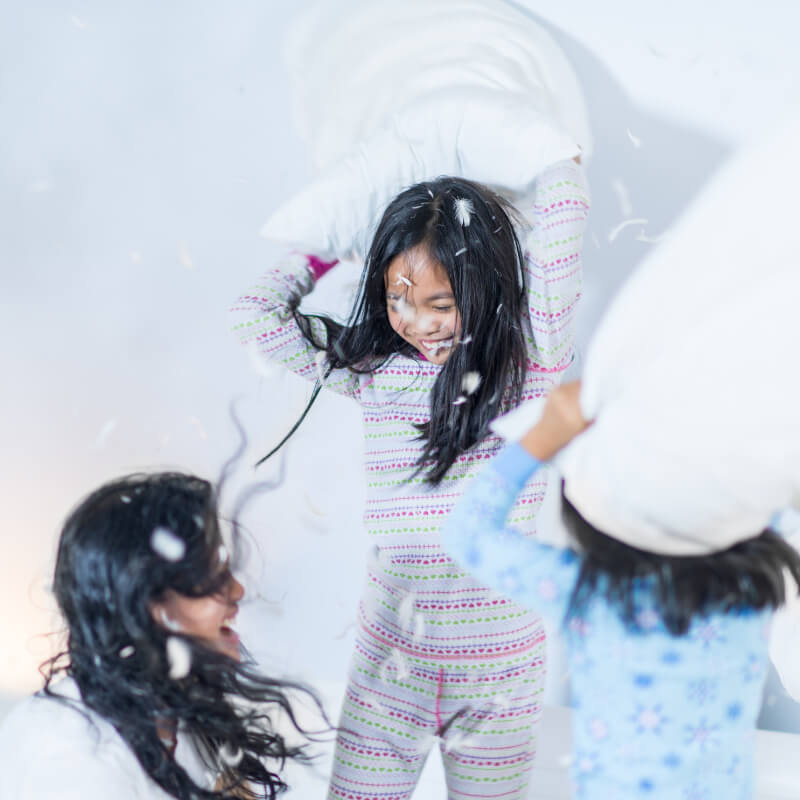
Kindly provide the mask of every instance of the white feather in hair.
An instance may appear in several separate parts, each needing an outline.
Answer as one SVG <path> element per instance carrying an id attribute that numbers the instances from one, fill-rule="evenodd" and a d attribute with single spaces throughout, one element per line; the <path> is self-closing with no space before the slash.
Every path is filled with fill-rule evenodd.
<path id="1" fill-rule="evenodd" d="M 472 202 L 466 198 L 455 198 L 455 214 L 460 224 L 464 227 L 469 226 L 474 209 Z"/>

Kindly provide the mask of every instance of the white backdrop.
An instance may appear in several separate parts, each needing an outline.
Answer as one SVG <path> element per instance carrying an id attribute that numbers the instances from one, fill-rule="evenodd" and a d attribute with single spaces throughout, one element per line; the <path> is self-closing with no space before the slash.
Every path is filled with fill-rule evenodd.
<path id="1" fill-rule="evenodd" d="M 51 650 L 44 633 L 58 629 L 46 589 L 59 523 L 78 497 L 111 476 L 145 467 L 181 468 L 214 478 L 237 442 L 227 408 L 238 395 L 251 446 L 237 478 L 240 487 L 255 477 L 248 466 L 283 434 L 305 404 L 309 387 L 290 375 L 260 375 L 227 334 L 226 308 L 276 254 L 256 234 L 270 211 L 309 177 L 308 159 L 292 128 L 280 48 L 286 22 L 303 1 L 251 0 L 118 4 L 81 0 L 66 8 L 55 0 L 24 4 L 3 0 L 0 33 L 0 292 L 2 336 L 0 459 L 2 558 L 0 562 L 0 692 L 7 696 L 38 687 L 37 665 Z M 586 290 L 579 335 L 584 342 L 616 287 L 730 151 L 774 126 L 800 104 L 800 55 L 794 37 L 800 18 L 799 6 L 786 0 L 643 3 L 637 0 L 519 3 L 548 25 L 574 65 L 585 90 L 595 137 L 595 155 L 589 169 L 594 201 L 585 252 Z M 242 634 L 268 669 L 303 678 L 322 687 L 338 684 L 346 669 L 367 544 L 361 529 L 361 438 L 358 411 L 345 400 L 324 393 L 286 452 L 285 485 L 252 505 L 247 518 L 257 551 L 246 579 L 251 601 L 242 608 Z M 768 688 L 762 724 L 800 732 L 800 712 L 773 682 Z M 347 276 L 328 278 L 315 305 L 346 303 Z M 555 668 L 548 697 L 563 700 L 563 674 Z M 257 474 L 269 477 L 277 462 Z"/>

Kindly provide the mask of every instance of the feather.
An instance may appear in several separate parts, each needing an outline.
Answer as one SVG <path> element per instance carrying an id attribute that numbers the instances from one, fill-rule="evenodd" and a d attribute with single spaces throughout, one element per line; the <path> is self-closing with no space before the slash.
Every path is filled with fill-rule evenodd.
<path id="1" fill-rule="evenodd" d="M 167 656 L 169 663 L 169 677 L 174 680 L 180 679 L 186 677 L 189 673 L 191 669 L 191 651 L 187 643 L 179 638 L 170 636 L 167 640 L 166 646 Z"/>
<path id="2" fill-rule="evenodd" d="M 469 226 L 474 209 L 472 202 L 466 198 L 456 198 L 454 202 L 456 218 L 463 227 Z"/>
<path id="3" fill-rule="evenodd" d="M 163 527 L 156 527 L 151 534 L 150 543 L 152 550 L 164 559 L 171 562 L 176 562 L 182 559 L 185 553 L 186 547 L 185 542 L 171 531 Z"/>
<path id="4" fill-rule="evenodd" d="M 467 395 L 472 395 L 478 388 L 481 382 L 481 374 L 475 371 L 469 371 L 463 377 L 461 387 L 463 392 Z"/>

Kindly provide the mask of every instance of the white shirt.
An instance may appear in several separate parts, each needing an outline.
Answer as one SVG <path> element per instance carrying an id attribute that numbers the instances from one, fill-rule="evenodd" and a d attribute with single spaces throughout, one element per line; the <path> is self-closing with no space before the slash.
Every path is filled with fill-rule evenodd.
<path id="1" fill-rule="evenodd" d="M 133 752 L 110 723 L 84 706 L 88 719 L 80 711 L 66 703 L 38 693 L 20 702 L 0 723 L 0 800 L 162 800 L 173 800 L 143 770 Z M 178 736 L 175 758 L 200 786 L 213 788 L 213 778 L 207 773 L 191 740 Z M 52 687 L 55 692 L 80 703 L 80 693 L 73 679 L 64 679 Z"/>

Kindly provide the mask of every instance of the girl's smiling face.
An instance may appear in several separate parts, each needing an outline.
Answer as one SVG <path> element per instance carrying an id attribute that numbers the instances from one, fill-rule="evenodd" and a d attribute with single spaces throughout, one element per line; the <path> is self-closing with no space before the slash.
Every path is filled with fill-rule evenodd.
<path id="1" fill-rule="evenodd" d="M 444 267 L 430 255 L 425 245 L 419 245 L 395 257 L 389 264 L 384 277 L 388 319 L 393 330 L 416 349 L 429 361 L 435 364 L 444 364 L 460 334 L 460 318 L 450 282 Z"/>
<path id="2" fill-rule="evenodd" d="M 239 637 L 233 627 L 238 610 L 238 604 L 244 594 L 244 586 L 228 571 L 228 578 L 216 594 L 197 597 L 188 596 L 171 589 L 167 590 L 160 600 L 151 604 L 150 611 L 157 623 L 168 630 L 175 630 L 198 639 L 208 646 L 238 661 L 241 657 Z"/>

